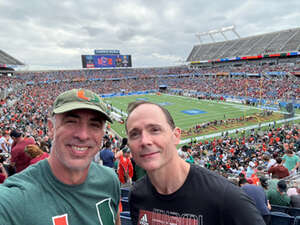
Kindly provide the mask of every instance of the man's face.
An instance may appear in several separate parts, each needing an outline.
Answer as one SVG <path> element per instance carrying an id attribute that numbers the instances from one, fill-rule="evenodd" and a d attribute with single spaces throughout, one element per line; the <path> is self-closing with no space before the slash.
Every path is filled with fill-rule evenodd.
<path id="1" fill-rule="evenodd" d="M 105 122 L 104 119 L 99 117 L 99 113 L 92 110 L 85 109 L 81 109 L 55 115 L 55 125 L 51 121 L 49 125 L 50 137 L 53 139 L 51 157 L 52 162 L 61 169 L 72 170 L 84 170 L 88 168 L 94 156 L 98 151 L 100 147 L 104 133 L 104 126 Z"/>
<path id="2" fill-rule="evenodd" d="M 174 157 L 177 153 L 176 146 L 180 141 L 180 129 L 175 127 L 174 131 L 167 122 L 166 116 L 164 114 L 161 109 L 157 106 L 149 104 L 143 104 L 134 109 L 134 110 L 130 115 L 127 121 L 128 143 L 133 157 L 136 163 L 147 171 L 151 171 L 159 169 L 171 162 Z"/>

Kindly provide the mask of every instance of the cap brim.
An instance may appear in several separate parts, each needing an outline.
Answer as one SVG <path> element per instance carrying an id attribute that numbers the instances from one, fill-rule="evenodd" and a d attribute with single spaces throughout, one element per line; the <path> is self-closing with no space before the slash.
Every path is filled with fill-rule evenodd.
<path id="1" fill-rule="evenodd" d="M 53 110 L 53 114 L 58 114 L 63 113 L 74 110 L 79 109 L 88 109 L 96 111 L 100 113 L 105 119 L 111 123 L 113 123 L 112 119 L 104 112 L 97 106 L 89 104 L 88 104 L 81 102 L 75 102 L 77 103 L 70 102 L 72 103 L 67 103 L 62 106 L 57 108 Z"/>

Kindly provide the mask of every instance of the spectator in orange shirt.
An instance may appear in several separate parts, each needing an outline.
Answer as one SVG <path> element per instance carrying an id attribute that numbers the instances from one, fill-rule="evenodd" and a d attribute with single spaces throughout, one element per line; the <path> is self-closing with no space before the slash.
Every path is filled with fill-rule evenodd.
<path id="1" fill-rule="evenodd" d="M 119 157 L 118 169 L 118 173 L 119 179 L 122 184 L 131 184 L 131 179 L 133 176 L 133 166 L 130 157 L 130 152 L 129 148 L 125 148 L 121 150 L 124 152 L 122 153 L 124 154 Z"/>

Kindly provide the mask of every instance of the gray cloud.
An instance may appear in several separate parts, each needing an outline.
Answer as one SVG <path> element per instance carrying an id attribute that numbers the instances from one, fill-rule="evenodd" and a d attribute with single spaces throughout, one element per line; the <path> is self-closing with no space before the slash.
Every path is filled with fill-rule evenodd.
<path id="1" fill-rule="evenodd" d="M 163 0 L 144 1 L 140 0 L 114 0 L 110 1 L 98 0 L 73 1 L 69 0 L 47 0 L 43 1 L 35 0 L 28 1 L 18 0 L 6 1 L 0 0 L 0 24 L 1 28 L 0 43 L 0 48 L 29 65 L 31 69 L 40 68 L 50 69 L 61 68 L 81 68 L 80 54 L 92 54 L 94 49 L 118 49 L 124 54 L 131 54 L 134 67 L 155 66 L 168 66 L 177 64 L 179 59 L 186 59 L 194 45 L 198 43 L 195 33 L 202 32 L 235 24 L 236 29 L 242 37 L 296 27 L 299 26 L 300 16 L 299 12 L 300 4 L 298 0 L 283 1 L 265 0 L 206 1 L 202 0 L 181 0 L 177 1 Z M 231 38 L 235 38 L 231 32 L 225 34 Z M 215 37 L 219 40 L 223 40 L 223 36 Z M 211 41 L 206 36 L 205 41 Z"/>

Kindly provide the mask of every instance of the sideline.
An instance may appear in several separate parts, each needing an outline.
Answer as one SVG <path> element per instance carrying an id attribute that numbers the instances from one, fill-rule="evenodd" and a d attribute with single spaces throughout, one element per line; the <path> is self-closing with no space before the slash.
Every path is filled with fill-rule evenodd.
<path id="1" fill-rule="evenodd" d="M 224 133 L 224 131 L 222 132 L 214 133 L 212 134 L 195 137 L 181 140 L 180 143 L 180 144 L 184 144 L 192 142 L 191 141 L 196 139 L 198 141 L 200 140 L 212 138 L 221 136 L 222 133 Z M 259 123 L 255 125 L 248 126 L 246 127 L 238 128 L 226 131 L 229 134 L 236 133 L 236 131 L 250 130 L 252 129 L 259 128 Z M 300 119 L 300 115 L 298 114 L 297 113 L 296 117 L 291 118 L 287 119 L 284 119 L 276 121 L 275 120 L 276 124 L 284 123 L 295 120 L 299 120 Z M 260 126 L 260 127 L 264 127 L 275 124 L 274 123 L 274 121 L 269 122 L 263 123 Z"/>

